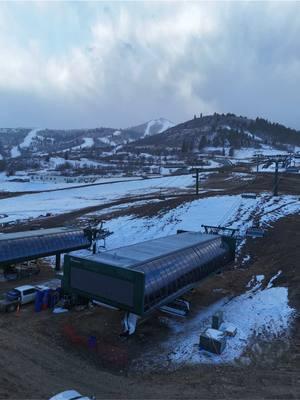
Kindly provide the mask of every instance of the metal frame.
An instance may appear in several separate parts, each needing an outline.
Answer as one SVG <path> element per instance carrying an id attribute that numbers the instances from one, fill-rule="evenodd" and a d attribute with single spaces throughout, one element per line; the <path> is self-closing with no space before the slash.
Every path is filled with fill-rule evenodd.
<path id="1" fill-rule="evenodd" d="M 199 282 L 211 274 L 217 271 L 229 262 L 235 258 L 235 238 L 211 235 L 202 242 L 199 237 L 199 242 L 168 253 L 155 257 L 149 257 L 137 262 L 124 257 L 124 264 L 118 265 L 118 259 L 112 254 L 108 252 L 107 257 L 96 256 L 80 257 L 65 255 L 63 287 L 66 292 L 70 294 L 96 300 L 140 316 L 145 316 L 164 305 L 176 299 L 199 284 Z M 133 283 L 133 299 L 132 306 L 116 300 L 115 292 L 121 280 Z M 100 280 L 97 289 L 93 286 L 93 281 L 89 292 L 88 280 L 93 280 L 93 276 L 84 275 L 84 271 L 91 271 L 103 276 L 119 280 L 116 286 L 111 285 L 112 292 L 107 295 L 106 289 Z M 82 282 L 78 281 L 78 277 L 72 281 L 72 268 L 82 270 Z M 160 239 L 173 240 L 170 237 Z M 122 254 L 126 254 L 127 246 Z M 78 273 L 74 271 L 74 276 Z"/>
<path id="2" fill-rule="evenodd" d="M 80 257 L 65 255 L 64 258 L 64 266 L 63 287 L 65 292 L 79 296 L 106 303 L 111 306 L 129 311 L 129 312 L 141 315 L 144 309 L 144 297 L 145 277 L 143 273 L 130 269 L 98 263 L 92 260 L 84 259 L 84 263 L 80 262 L 82 261 Z M 132 283 L 134 287 L 133 307 L 118 302 L 96 294 L 83 291 L 77 288 L 72 287 L 71 282 L 71 271 L 73 267 L 89 271 L 98 273 L 98 274 L 111 277 Z"/>
<path id="3" fill-rule="evenodd" d="M 6 234 L 0 235 L 0 266 L 6 266 L 18 263 L 54 255 L 56 256 L 56 266 L 57 268 L 61 265 L 58 261 L 60 254 L 67 252 L 83 249 L 90 247 L 91 242 L 87 235 L 81 229 L 55 228 L 41 230 L 20 232 L 13 234 Z M 22 253 L 22 246 L 28 250 Z M 77 235 L 77 237 L 72 239 L 71 235 Z"/>

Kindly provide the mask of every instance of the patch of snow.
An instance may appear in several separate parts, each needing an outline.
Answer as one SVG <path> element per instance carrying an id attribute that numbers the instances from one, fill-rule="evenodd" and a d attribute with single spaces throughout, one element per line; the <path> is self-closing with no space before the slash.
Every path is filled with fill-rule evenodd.
<path id="1" fill-rule="evenodd" d="M 246 148 L 236 149 L 234 152 L 234 158 L 239 159 L 252 158 L 256 155 L 258 154 L 263 155 L 272 155 L 270 156 L 279 155 L 287 155 L 288 153 L 287 151 L 275 149 L 269 146 L 264 145 L 261 149 L 253 148 Z"/>
<path id="2" fill-rule="evenodd" d="M 93 146 L 94 144 L 94 140 L 95 139 L 86 137 L 84 138 L 83 139 L 84 142 L 81 145 L 75 146 L 71 148 L 73 150 L 89 148 Z"/>
<path id="3" fill-rule="evenodd" d="M 158 132 L 159 133 L 161 133 L 165 131 L 170 128 L 174 127 L 175 125 L 174 123 L 166 119 L 162 118 L 161 117 L 158 121 L 160 122 L 162 126 Z"/>
<path id="4" fill-rule="evenodd" d="M 242 264 L 244 264 L 248 262 L 248 260 L 249 262 L 251 258 L 250 255 L 245 255 L 247 256 L 244 256 L 242 260 Z"/>
<path id="5" fill-rule="evenodd" d="M 272 286 L 273 288 L 273 282 L 281 275 L 282 271 L 280 270 L 279 270 L 276 275 L 271 278 L 267 286 L 267 289 L 271 288 Z"/>
<path id="6" fill-rule="evenodd" d="M 237 331 L 237 330 L 236 326 L 230 323 L 222 323 L 220 327 L 220 330 L 226 334 L 227 336 L 231 336 L 232 337 L 236 335 Z"/>
<path id="7" fill-rule="evenodd" d="M 265 278 L 265 276 L 263 275 L 256 275 L 258 276 L 253 276 L 249 282 L 248 282 L 246 286 L 247 288 L 251 288 L 251 291 L 255 291 L 262 286 L 262 283 Z"/>
<path id="8" fill-rule="evenodd" d="M 107 137 L 101 137 L 103 138 L 98 138 L 98 140 L 105 144 L 112 146 L 116 146 L 116 143 L 112 140 Z"/>
<path id="9" fill-rule="evenodd" d="M 152 120 L 148 122 L 143 136 L 147 136 L 151 134 L 151 129 L 153 126 L 157 126 L 159 127 L 157 131 L 157 133 L 161 133 L 170 128 L 174 126 L 175 126 L 175 124 L 163 118 L 159 118 L 161 119 Z"/>
<path id="10" fill-rule="evenodd" d="M 53 313 L 55 314 L 59 314 L 68 312 L 69 310 L 65 308 L 59 307 L 57 307 L 53 309 Z"/>
<path id="11" fill-rule="evenodd" d="M 240 235 L 244 234 L 248 228 L 252 227 L 254 218 L 259 217 L 261 226 L 264 226 L 271 221 L 277 220 L 285 215 L 292 214 L 300 210 L 300 202 L 296 196 L 280 196 L 276 199 L 265 194 L 263 194 L 254 199 L 248 198 L 244 198 L 240 195 L 228 196 L 229 195 L 216 196 L 194 200 L 169 211 L 160 213 L 150 218 L 135 218 L 133 215 L 120 217 L 107 221 L 107 226 L 114 234 L 107 239 L 107 245 L 110 249 L 118 246 L 126 236 L 126 243 L 133 244 L 139 241 L 148 240 L 158 237 L 175 234 L 178 229 L 184 229 L 193 231 L 197 231 L 201 230 L 201 225 L 212 225 L 216 226 L 221 225 L 226 227 L 239 229 Z M 238 255 L 246 240 L 239 242 L 237 249 Z M 277 212 L 271 212 L 281 206 Z"/>
<path id="12" fill-rule="evenodd" d="M 14 146 L 14 148 L 13 146 L 10 152 L 11 156 L 11 158 L 16 158 L 20 156 L 21 156 L 21 154 L 19 150 L 18 146 Z"/>
<path id="13" fill-rule="evenodd" d="M 21 143 L 17 146 L 12 147 L 11 152 L 10 150 L 11 158 L 16 158 L 22 155 L 20 151 L 19 148 L 24 149 L 30 147 L 31 144 L 33 140 L 37 135 L 37 133 L 44 129 L 36 128 L 38 129 L 34 129 L 29 132 Z"/>
<path id="14" fill-rule="evenodd" d="M 205 333 L 210 339 L 217 340 L 217 341 L 222 339 L 224 337 L 224 333 L 223 332 L 212 328 L 208 328 L 205 332 Z"/>
<path id="15" fill-rule="evenodd" d="M 148 136 L 150 134 L 150 130 L 153 125 L 156 125 L 156 121 L 154 120 L 150 121 L 147 124 L 144 134 L 144 136 Z"/>
<path id="16" fill-rule="evenodd" d="M 250 343 L 251 338 L 258 336 L 262 339 L 272 339 L 282 335 L 287 335 L 289 327 L 295 314 L 295 310 L 288 305 L 288 289 L 283 287 L 277 287 L 254 292 L 247 292 L 230 300 L 226 298 L 183 320 L 177 319 L 165 318 L 163 323 L 170 328 L 169 337 L 160 347 L 143 354 L 143 363 L 151 365 L 167 365 L 171 368 L 189 365 L 202 364 L 225 364 L 232 363 L 240 358 Z M 235 337 L 228 337 L 225 349 L 221 355 L 215 355 L 199 349 L 199 334 L 211 324 L 212 315 L 218 310 L 222 310 L 225 324 L 230 323 L 238 329 Z"/>
<path id="17" fill-rule="evenodd" d="M 38 128 L 32 130 L 27 134 L 22 143 L 21 142 L 19 146 L 22 150 L 23 149 L 30 147 L 34 138 L 36 137 L 38 132 L 42 131 L 44 129 Z"/>
<path id="18" fill-rule="evenodd" d="M 245 134 L 249 137 L 257 141 L 261 142 L 264 140 L 258 136 L 254 134 L 249 131 L 244 131 Z"/>

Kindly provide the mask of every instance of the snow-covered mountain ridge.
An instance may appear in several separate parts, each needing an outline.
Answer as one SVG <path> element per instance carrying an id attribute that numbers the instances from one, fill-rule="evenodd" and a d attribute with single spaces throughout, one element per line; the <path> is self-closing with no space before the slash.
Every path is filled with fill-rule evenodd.
<path id="1" fill-rule="evenodd" d="M 104 127 L 89 129 L 56 130 L 44 128 L 27 129 L 21 128 L 4 128 L 0 129 L 0 154 L 4 159 L 17 158 L 23 155 L 43 153 L 50 153 L 60 151 L 71 151 L 92 148 L 99 148 L 105 151 L 109 151 L 113 149 L 119 149 L 124 145 L 131 143 L 144 137 L 160 133 L 176 125 L 168 120 L 163 118 L 159 118 L 131 128 L 123 129 L 106 128 Z"/>
<path id="2" fill-rule="evenodd" d="M 175 125 L 174 123 L 164 118 L 160 118 L 158 119 L 154 119 L 146 122 L 146 123 L 133 127 L 129 128 L 129 129 L 139 133 L 144 137 L 150 136 L 153 135 L 164 132 L 165 131 L 170 128 L 174 127 Z"/>
<path id="3" fill-rule="evenodd" d="M 261 118 L 252 119 L 232 114 L 216 114 L 211 115 L 195 117 L 193 119 L 169 128 L 165 132 L 150 136 L 146 136 L 137 141 L 128 145 L 127 149 L 133 151 L 135 150 L 149 152 L 180 152 L 184 153 L 197 152 L 209 146 L 221 149 L 226 148 L 238 149 L 243 148 L 255 148 L 259 149 L 263 146 L 271 146 L 272 148 L 286 150 L 290 147 L 300 147 L 300 132 L 277 123 L 273 123 Z"/>

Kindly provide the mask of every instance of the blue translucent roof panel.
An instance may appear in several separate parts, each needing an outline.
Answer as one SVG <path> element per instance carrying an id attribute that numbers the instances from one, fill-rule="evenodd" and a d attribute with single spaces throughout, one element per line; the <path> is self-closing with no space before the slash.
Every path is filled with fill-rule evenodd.
<path id="1" fill-rule="evenodd" d="M 16 262 L 20 262 L 41 257 L 43 257 L 60 253 L 64 253 L 79 249 L 90 247 L 90 241 L 83 230 L 78 229 L 54 228 L 52 229 L 48 229 L 5 234 L 0 235 L 0 264 L 11 264 Z"/>
<path id="2" fill-rule="evenodd" d="M 135 268 L 135 266 L 149 261 L 155 258 L 159 258 L 183 249 L 211 241 L 217 239 L 216 235 L 205 234 L 197 232 L 187 232 L 185 233 L 177 234 L 159 238 L 131 245 L 118 248 L 93 255 L 88 257 L 100 263 L 105 264 L 128 268 Z"/>

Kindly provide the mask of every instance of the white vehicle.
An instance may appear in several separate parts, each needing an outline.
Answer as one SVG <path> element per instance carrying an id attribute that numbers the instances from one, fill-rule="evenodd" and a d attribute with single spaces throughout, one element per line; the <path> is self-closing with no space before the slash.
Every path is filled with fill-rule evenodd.
<path id="1" fill-rule="evenodd" d="M 7 292 L 6 296 L 7 300 L 11 300 L 13 301 L 18 300 L 22 305 L 25 304 L 33 302 L 35 299 L 36 294 L 37 290 L 34 286 L 28 285 L 24 285 L 15 288 Z"/>
<path id="2" fill-rule="evenodd" d="M 37 290 L 34 286 L 28 285 L 24 285 L 15 288 L 7 292 L 5 298 L 1 300 L 0 301 L 0 311 L 3 312 L 14 312 L 21 303 L 21 305 L 33 302 L 35 299 L 36 294 Z"/>
<path id="3" fill-rule="evenodd" d="M 94 396 L 93 398 L 91 398 L 86 396 L 82 396 L 80 393 L 75 390 L 68 390 L 57 394 L 49 399 L 50 400 L 95 400 Z"/>

